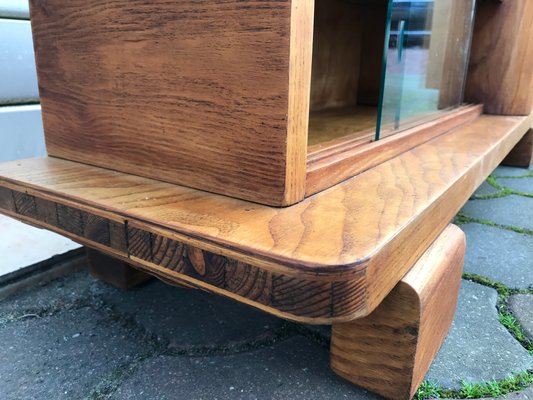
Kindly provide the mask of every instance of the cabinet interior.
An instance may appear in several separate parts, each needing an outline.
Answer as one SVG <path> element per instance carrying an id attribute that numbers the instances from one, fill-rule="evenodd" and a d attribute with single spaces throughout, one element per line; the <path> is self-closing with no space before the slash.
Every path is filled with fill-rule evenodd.
<path id="1" fill-rule="evenodd" d="M 367 142 L 372 141 L 375 133 L 379 97 L 388 0 L 315 0 L 315 11 L 309 128 L 308 133 L 308 145 L 310 149 L 325 146 L 340 139 Z"/>
<path id="2" fill-rule="evenodd" d="M 462 102 L 471 37 L 475 1 L 429 0 L 419 1 L 389 0 L 316 0 L 315 7 L 309 125 L 308 134 L 308 153 L 348 142 L 354 145 L 363 144 L 408 129 L 460 106 Z"/>

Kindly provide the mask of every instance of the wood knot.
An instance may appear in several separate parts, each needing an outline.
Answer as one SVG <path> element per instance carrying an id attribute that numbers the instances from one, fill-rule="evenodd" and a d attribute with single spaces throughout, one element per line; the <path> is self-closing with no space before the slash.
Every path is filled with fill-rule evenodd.
<path id="1" fill-rule="evenodd" d="M 191 247 L 187 249 L 187 254 L 190 261 L 196 272 L 203 276 L 206 272 L 206 268 L 204 255 L 203 251 L 197 248 Z"/>

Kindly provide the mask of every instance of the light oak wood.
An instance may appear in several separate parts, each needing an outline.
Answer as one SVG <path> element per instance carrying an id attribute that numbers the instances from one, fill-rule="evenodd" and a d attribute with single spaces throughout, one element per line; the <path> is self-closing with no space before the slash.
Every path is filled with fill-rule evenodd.
<path id="1" fill-rule="evenodd" d="M 375 0 L 369 1 L 367 0 L 363 2 L 358 2 L 363 5 L 364 17 L 361 21 L 361 28 L 362 54 L 359 74 L 359 78 L 357 98 L 359 105 L 367 105 L 377 107 L 379 101 L 379 97 L 381 82 L 381 74 L 385 36 L 388 5 L 388 0 Z"/>
<path id="2" fill-rule="evenodd" d="M 533 164 L 533 129 L 530 129 L 511 151 L 505 158 L 502 163 L 502 164 L 511 166 L 522 167 L 526 168 Z"/>
<path id="3" fill-rule="evenodd" d="M 415 393 L 448 332 L 455 312 L 463 265 L 465 249 L 465 237 L 461 230 L 451 224 L 436 240 L 373 313 L 366 317 L 351 322 L 333 324 L 331 344 L 331 367 L 338 374 L 351 382 L 391 399 L 411 399 Z"/>
<path id="4" fill-rule="evenodd" d="M 304 0 L 291 0 L 290 49 L 288 103 L 287 126 L 287 140 L 284 193 L 283 197 L 279 205 L 291 205 L 303 199 L 305 190 L 307 146 L 310 103 L 313 33 L 314 9 L 314 1 Z M 270 152 L 269 146 L 262 143 L 260 147 L 255 149 L 255 155 L 259 152 Z M 267 201 L 264 203 L 276 205 L 276 201 Z"/>
<path id="5" fill-rule="evenodd" d="M 108 256 L 102 252 L 90 249 L 87 249 L 87 256 L 90 272 L 94 277 L 120 289 L 129 289 L 139 285 L 153 278 L 153 276 L 134 268 L 133 266 L 115 258 Z"/>
<path id="6" fill-rule="evenodd" d="M 425 123 L 421 122 L 414 127 L 387 137 L 373 143 L 374 131 L 363 131 L 318 145 L 313 146 L 308 149 L 307 164 L 306 197 L 333 186 L 342 181 L 380 164 L 429 140 L 463 124 L 470 122 L 480 116 L 483 107 L 479 105 L 460 107 L 437 118 L 433 117 Z M 348 118 L 344 116 L 340 118 L 330 113 L 325 116 L 337 118 L 337 122 L 330 122 L 328 126 L 337 127 L 336 131 L 331 128 L 330 132 L 342 131 L 346 132 L 347 121 L 353 127 L 355 120 L 364 118 Z M 316 134 L 325 137 L 328 128 L 324 127 L 323 129 L 318 129 Z M 370 118 L 366 117 L 366 123 L 370 126 Z"/>
<path id="7" fill-rule="evenodd" d="M 387 2 L 382 0 L 370 2 L 366 1 L 342 1 L 316 0 L 315 5 L 311 89 L 311 112 L 308 133 L 308 154 L 333 145 L 341 138 L 349 139 L 351 145 L 355 145 L 355 139 L 361 139 L 365 143 L 371 142 L 375 134 L 377 107 L 380 83 L 381 62 L 383 51 Z"/>
<path id="8" fill-rule="evenodd" d="M 529 0 L 515 0 L 511 1 L 486 1 L 478 2 L 465 96 L 466 101 L 484 103 L 486 113 L 509 115 L 529 115 L 533 109 L 533 2 Z"/>
<path id="9" fill-rule="evenodd" d="M 140 277 L 133 273 L 129 264 L 153 275 L 169 284 L 206 289 L 232 298 L 288 319 L 304 322 L 325 322 L 357 312 L 356 308 L 361 307 L 364 294 L 359 287 L 364 276 L 362 272 L 352 273 L 343 279 L 329 280 L 273 272 L 266 268 L 261 268 L 184 243 L 169 232 L 131 220 L 125 220 L 114 214 L 96 215 L 98 211 L 83 207 L 72 207 L 26 193 L 0 187 L 0 211 L 29 224 L 51 230 L 94 249 L 92 267 L 95 276 L 115 286 L 125 288 L 132 286 L 129 281 Z M 55 215 L 55 219 L 47 219 L 48 215 Z"/>
<path id="10" fill-rule="evenodd" d="M 361 60 L 361 22 L 362 14 L 359 6 L 354 3 L 338 1 L 316 0 L 315 5 L 316 9 L 315 16 L 313 43 L 312 75 L 311 86 L 311 110 L 316 111 L 329 108 L 349 107 L 357 105 L 357 91 L 359 80 L 359 71 Z"/>
<path id="11" fill-rule="evenodd" d="M 377 114 L 377 108 L 369 106 L 357 106 L 351 107 L 335 108 L 312 112 L 310 115 L 308 137 L 308 160 L 311 155 L 322 149 L 331 149 L 340 143 L 344 144 L 349 140 L 350 146 L 355 145 L 354 141 L 361 141 L 364 143 L 368 143 L 372 141 L 375 135 L 375 131 Z"/>
<path id="12" fill-rule="evenodd" d="M 176 2 L 133 0 L 91 1 L 79 0 L 31 0 L 30 4 L 32 25 L 47 150 L 50 155 L 273 205 L 291 204 L 303 198 L 312 41 L 313 2 L 305 0 L 279 1 L 197 1 L 187 0 Z"/>
<path id="13" fill-rule="evenodd" d="M 377 106 L 387 0 L 354 0 L 350 1 L 304 0 L 254 2 L 182 1 L 177 4 L 161 1 L 113 0 L 104 4 L 95 0 L 30 0 L 30 5 L 48 154 L 54 156 L 275 206 L 291 205 L 420 144 L 443 131 L 434 128 L 450 121 L 437 122 L 423 133 L 395 143 L 369 144 L 372 126 L 363 120 L 364 129 L 334 121 L 329 129 L 317 111 L 333 112 L 340 107 Z M 489 113 L 528 115 L 533 106 L 531 24 L 533 5 L 525 0 L 513 2 L 483 2 L 479 5 L 466 98 L 486 105 Z M 447 64 L 432 73 L 444 82 L 453 82 L 459 75 L 457 60 L 446 57 L 465 25 L 461 19 L 467 15 L 461 7 L 455 7 L 440 25 L 446 26 L 450 19 L 456 22 L 442 44 Z M 444 85 L 440 98 L 442 108 L 459 94 L 446 92 L 455 85 Z M 337 141 L 340 134 L 346 134 L 346 142 Z M 323 126 L 316 129 L 317 116 Z"/>
<path id="14" fill-rule="evenodd" d="M 346 321 L 367 315 L 374 310 L 439 234 L 475 190 L 516 144 L 532 124 L 533 118 L 482 116 L 473 122 L 451 131 L 336 186 L 290 207 L 280 209 L 54 158 L 34 159 L 0 164 L 0 212 L 57 232 L 171 280 L 182 282 L 233 298 L 285 318 L 312 323 L 328 323 Z M 211 279 L 215 272 L 201 276 L 196 269 L 176 268 L 176 261 L 169 267 L 154 259 L 152 253 L 123 235 L 126 225 L 129 236 L 139 231 L 153 240 L 166 240 L 175 248 L 199 248 L 208 257 L 223 257 L 225 263 L 242 263 L 238 275 L 242 282 L 251 279 L 249 284 L 233 284 Z M 257 290 L 247 288 L 261 286 L 266 279 L 262 293 L 267 293 L 271 286 L 273 295 L 259 295 Z"/>
<path id="15" fill-rule="evenodd" d="M 439 62 L 442 66 L 440 80 L 438 88 L 439 92 L 438 108 L 442 110 L 455 106 L 463 101 L 463 90 L 466 79 L 465 74 L 468 63 L 469 47 L 465 46 L 465 51 L 457 51 L 457 47 L 469 39 L 472 27 L 471 22 L 475 5 L 473 0 L 464 0 L 457 2 L 441 2 L 441 5 L 448 5 L 449 21 L 446 27 L 446 41 L 445 50 L 440 49 L 440 52 L 444 54 L 444 58 Z M 432 40 L 444 32 L 438 32 L 432 31 Z M 442 14 L 442 10 L 434 9 L 434 15 Z"/>

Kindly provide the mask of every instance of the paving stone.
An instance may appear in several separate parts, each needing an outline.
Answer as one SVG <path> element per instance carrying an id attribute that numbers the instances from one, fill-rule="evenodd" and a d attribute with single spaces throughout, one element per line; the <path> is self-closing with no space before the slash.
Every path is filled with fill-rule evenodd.
<path id="1" fill-rule="evenodd" d="M 498 184 L 509 189 L 517 191 L 522 193 L 533 194 L 533 176 L 528 178 L 501 178 L 497 179 Z"/>
<path id="2" fill-rule="evenodd" d="M 109 293 L 104 299 L 113 304 L 118 312 L 125 313 L 131 316 L 147 330 L 157 337 L 160 341 L 165 342 L 171 347 L 189 348 L 198 347 L 213 348 L 231 346 L 238 344 L 251 342 L 272 336 L 276 330 L 282 326 L 283 321 L 277 318 L 238 302 L 198 290 L 179 288 L 165 284 L 159 281 L 153 281 L 141 287 L 127 291 L 117 290 Z"/>
<path id="3" fill-rule="evenodd" d="M 124 399 L 150 399 L 154 400 L 171 399 L 300 399 L 379 399 L 375 395 L 354 386 L 337 377 L 329 368 L 329 350 L 303 337 L 298 336 L 278 344 L 250 352 L 224 356 L 199 358 L 195 357 L 181 357 L 161 356 L 147 361 L 128 379 L 121 385 L 111 398 L 115 400 Z"/>
<path id="4" fill-rule="evenodd" d="M 475 223 L 469 223 L 460 226 L 466 235 L 467 245 L 464 272 L 482 275 L 503 283 L 512 288 L 525 289 L 533 286 L 533 236 L 518 233 L 504 229 Z"/>
<path id="5" fill-rule="evenodd" d="M 117 322 L 90 308 L 81 309 L 61 312 L 49 317 L 37 318 L 24 318 L 0 325 L 0 366 L 1 398 L 5 400 L 34 399 L 77 399 L 86 397 L 94 386 L 110 375 L 114 369 L 130 361 L 139 352 L 143 350 L 143 345 L 130 338 L 128 331 Z"/>
<path id="6" fill-rule="evenodd" d="M 470 201 L 463 207 L 462 211 L 469 216 L 480 219 L 491 221 L 495 223 L 529 229 L 533 232 L 533 198 L 530 198 L 516 195 L 506 196 L 507 197 L 483 200 L 476 200 Z"/>
<path id="7" fill-rule="evenodd" d="M 79 303 L 84 302 L 95 301 L 94 297 L 103 293 L 108 289 L 107 285 L 95 279 L 84 271 L 68 275 L 47 283 L 41 286 L 34 287 L 6 298 L 0 301 L 0 322 L 5 318 L 12 316 L 18 316 L 26 314 L 37 313 L 48 310 L 52 311 L 60 308 L 64 309 Z"/>
<path id="8" fill-rule="evenodd" d="M 462 379 L 471 383 L 479 383 L 494 380 L 503 379 L 513 372 L 527 370 L 533 367 L 533 358 L 512 336 L 499 322 L 496 308 L 497 292 L 493 289 L 467 281 L 463 281 L 461 287 L 458 308 L 450 332 L 429 371 L 425 379 L 436 384 L 449 389 L 459 389 Z"/>
<path id="9" fill-rule="evenodd" d="M 485 181 L 474 193 L 471 198 L 476 198 L 484 196 L 492 195 L 500 192 L 500 190 L 494 187 Z"/>
<path id="10" fill-rule="evenodd" d="M 506 166 L 499 166 L 493 171 L 492 175 L 497 177 L 500 176 L 523 176 L 533 171 L 533 166 L 530 166 L 528 170 L 528 168 L 522 168 Z"/>
<path id="11" fill-rule="evenodd" d="M 518 321 L 523 328 L 526 334 L 529 339 L 533 340 L 533 294 L 518 294 L 510 297 L 509 302 L 509 307 L 511 311 Z"/>
<path id="12" fill-rule="evenodd" d="M 483 400 L 533 400 L 533 387 L 529 387 L 525 389 L 520 391 L 510 393 L 506 395 L 499 397 L 498 397 L 483 398 Z M 473 399 L 476 400 L 482 400 L 480 399 Z"/>
<path id="13" fill-rule="evenodd" d="M 490 398 L 487 400 L 497 400 L 495 399 L 502 400 L 533 400 L 533 386 L 528 388 L 521 391 L 511 393 L 507 395 L 497 398 Z"/>

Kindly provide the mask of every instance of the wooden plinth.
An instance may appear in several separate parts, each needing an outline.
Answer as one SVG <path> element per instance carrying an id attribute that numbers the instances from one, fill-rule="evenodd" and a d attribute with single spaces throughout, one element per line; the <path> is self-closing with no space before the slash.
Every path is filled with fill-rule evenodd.
<path id="1" fill-rule="evenodd" d="M 129 264 L 125 262 L 107 255 L 101 252 L 87 248 L 87 256 L 89 265 L 90 273 L 96 278 L 112 285 L 118 288 L 127 289 L 137 286 L 153 278 L 152 275 L 143 272 L 133 267 Z"/>
<path id="2" fill-rule="evenodd" d="M 456 306 L 461 277 L 465 248 L 464 234 L 457 226 L 450 225 L 439 237 L 376 310 L 367 317 L 350 322 L 334 324 L 332 331 L 331 354 L 331 366 L 336 373 L 349 381 L 388 398 L 399 399 L 410 399 L 415 393 L 445 337 L 451 324 Z"/>
<path id="3" fill-rule="evenodd" d="M 483 115 L 472 122 L 450 131 L 338 185 L 290 207 L 274 208 L 201 191 L 51 157 L 0 164 L 0 212 L 30 224 L 56 232 L 173 283 L 183 283 L 229 297 L 287 319 L 303 322 L 328 324 L 346 322 L 369 315 L 391 291 L 443 230 L 473 192 L 518 142 L 532 125 L 533 117 L 503 117 Z"/>
<path id="4" fill-rule="evenodd" d="M 503 161 L 502 164 L 511 166 L 520 167 L 529 167 L 533 162 L 533 129 L 530 129 L 511 151 L 508 155 Z"/>

